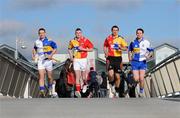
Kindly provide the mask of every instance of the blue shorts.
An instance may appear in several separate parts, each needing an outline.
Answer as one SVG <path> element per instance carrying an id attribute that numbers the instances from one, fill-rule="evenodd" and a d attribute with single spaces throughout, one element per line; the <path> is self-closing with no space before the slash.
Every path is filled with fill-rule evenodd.
<path id="1" fill-rule="evenodd" d="M 131 61 L 131 64 L 132 70 L 146 70 L 147 69 L 147 65 L 146 61 Z"/>

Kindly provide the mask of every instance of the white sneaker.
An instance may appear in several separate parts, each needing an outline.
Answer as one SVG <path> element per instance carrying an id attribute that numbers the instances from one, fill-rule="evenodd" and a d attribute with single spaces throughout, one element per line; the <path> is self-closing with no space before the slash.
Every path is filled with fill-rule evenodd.
<path id="1" fill-rule="evenodd" d="M 88 87 L 88 85 L 84 85 L 82 91 L 84 93 L 87 91 Z"/>
<path id="2" fill-rule="evenodd" d="M 109 98 L 114 98 L 114 94 L 112 94 L 111 89 L 109 89 L 108 94 L 109 94 Z"/>
<path id="3" fill-rule="evenodd" d="M 55 90 L 55 84 L 53 84 L 52 87 L 52 93 L 53 95 L 57 95 L 57 92 Z"/>
<path id="4" fill-rule="evenodd" d="M 115 91 L 115 86 L 112 86 L 110 83 L 109 86 L 109 98 L 114 98 L 115 97 L 116 89 Z"/>
<path id="5" fill-rule="evenodd" d="M 119 93 L 117 92 L 115 92 L 114 96 L 115 98 L 119 98 Z"/>
<path id="6" fill-rule="evenodd" d="M 129 94 L 127 94 L 123 97 L 127 98 L 130 98 Z"/>
<path id="7" fill-rule="evenodd" d="M 114 94 L 116 93 L 115 86 L 113 86 L 110 84 L 111 93 Z"/>
<path id="8" fill-rule="evenodd" d="M 52 95 L 53 98 L 57 98 L 58 96 L 59 95 L 55 92 L 53 92 Z"/>
<path id="9" fill-rule="evenodd" d="M 79 91 L 75 91 L 75 95 L 77 98 L 81 98 L 81 93 Z"/>

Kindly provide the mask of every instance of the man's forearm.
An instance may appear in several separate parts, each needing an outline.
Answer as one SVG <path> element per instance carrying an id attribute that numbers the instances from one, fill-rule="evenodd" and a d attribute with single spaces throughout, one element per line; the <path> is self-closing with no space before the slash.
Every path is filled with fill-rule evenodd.
<path id="1" fill-rule="evenodd" d="M 90 52 L 94 51 L 93 50 L 93 48 L 89 48 L 91 49 L 85 49 L 85 51 Z"/>
<path id="2" fill-rule="evenodd" d="M 34 48 L 32 51 L 32 56 L 34 57 L 36 54 L 36 50 Z"/>
<path id="3" fill-rule="evenodd" d="M 152 58 L 153 56 L 153 52 L 150 52 L 148 56 L 148 58 Z"/>
<path id="4" fill-rule="evenodd" d="M 153 52 L 150 52 L 150 57 L 153 57 Z"/>
<path id="5" fill-rule="evenodd" d="M 123 51 L 127 51 L 127 47 L 121 47 L 120 49 Z"/>
<path id="6" fill-rule="evenodd" d="M 129 50 L 128 54 L 128 58 L 130 62 L 132 59 L 132 54 Z"/>
<path id="7" fill-rule="evenodd" d="M 54 49 L 51 54 L 52 57 L 54 54 L 56 54 L 57 50 L 58 49 Z"/>

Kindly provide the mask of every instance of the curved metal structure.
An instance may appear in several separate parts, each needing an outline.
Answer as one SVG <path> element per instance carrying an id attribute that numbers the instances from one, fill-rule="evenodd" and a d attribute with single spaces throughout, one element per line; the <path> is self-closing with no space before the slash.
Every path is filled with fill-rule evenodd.
<path id="1" fill-rule="evenodd" d="M 25 98 L 25 94 L 27 94 L 26 97 L 30 97 L 30 96 L 34 98 L 38 97 L 39 93 L 38 95 L 39 90 L 38 81 L 36 74 L 32 72 L 32 69 L 27 68 L 27 67 L 18 61 L 13 58 L 8 53 L 1 51 L 0 52 L 0 93 L 4 95 L 5 96 L 9 96 L 19 98 Z"/>
<path id="2" fill-rule="evenodd" d="M 146 74 L 145 81 L 145 96 L 148 97 L 168 97 L 173 96 L 171 97 L 179 96 L 180 94 L 180 51 L 178 51 L 178 52 L 170 56 L 164 60 L 162 61 L 154 67 L 149 70 Z"/>

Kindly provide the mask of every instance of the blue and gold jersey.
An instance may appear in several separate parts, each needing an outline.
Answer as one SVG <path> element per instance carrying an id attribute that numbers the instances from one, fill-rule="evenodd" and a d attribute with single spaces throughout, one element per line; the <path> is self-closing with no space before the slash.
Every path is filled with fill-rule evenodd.
<path id="1" fill-rule="evenodd" d="M 42 40 L 39 40 L 41 39 L 36 40 L 34 47 L 34 48 L 36 51 L 38 55 L 46 55 L 44 54 L 50 55 L 54 49 L 57 49 L 57 46 L 55 42 L 46 38 Z"/>
<path id="2" fill-rule="evenodd" d="M 130 43 L 129 48 L 129 52 L 130 50 L 133 54 L 133 60 L 138 61 L 142 61 L 146 60 L 146 56 L 148 53 L 153 51 L 153 49 L 150 45 L 150 42 L 147 40 L 143 39 L 140 41 L 139 42 L 136 38 L 134 41 Z"/>

